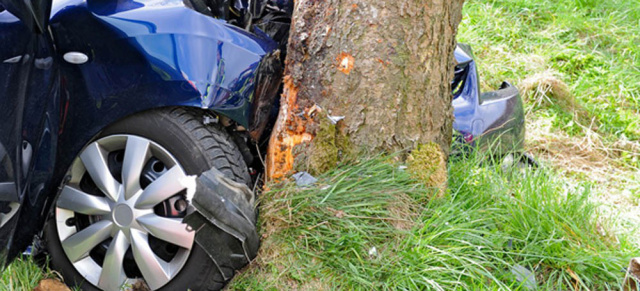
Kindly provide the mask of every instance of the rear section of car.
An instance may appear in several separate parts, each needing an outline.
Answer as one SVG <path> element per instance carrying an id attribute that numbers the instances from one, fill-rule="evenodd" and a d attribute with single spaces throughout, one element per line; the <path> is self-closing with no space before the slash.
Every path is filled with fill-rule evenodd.
<path id="1" fill-rule="evenodd" d="M 525 133 L 523 104 L 518 89 L 514 86 L 507 82 L 503 82 L 497 91 L 481 92 L 477 65 L 470 47 L 464 44 L 460 44 L 455 52 L 457 63 L 452 87 L 454 114 L 455 118 L 453 126 L 456 131 L 455 135 L 456 141 L 453 145 L 453 153 L 463 153 L 471 150 L 488 151 L 492 154 L 498 156 L 513 152 L 519 152 L 523 150 Z"/>

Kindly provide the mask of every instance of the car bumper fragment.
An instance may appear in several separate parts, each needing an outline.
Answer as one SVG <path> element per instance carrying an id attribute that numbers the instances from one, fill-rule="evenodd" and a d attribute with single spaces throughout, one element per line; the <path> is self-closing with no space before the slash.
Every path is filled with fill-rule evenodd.
<path id="1" fill-rule="evenodd" d="M 221 269 L 221 273 L 225 276 L 226 281 L 234 275 L 226 272 L 229 268 L 240 269 L 250 262 L 257 254 L 259 246 L 259 239 L 255 224 L 253 194 L 247 186 L 233 181 L 213 167 L 195 179 L 196 189 L 188 214 L 182 221 L 196 232 L 195 241 Z M 230 245 L 223 239 L 231 236 L 241 242 L 241 248 Z"/>
<path id="2" fill-rule="evenodd" d="M 479 98 L 480 104 L 479 109 L 483 127 L 481 135 L 477 137 L 476 146 L 482 149 L 489 149 L 493 150 L 495 154 L 503 154 L 523 148 L 525 131 L 524 122 L 524 113 L 522 101 L 519 91 L 516 87 L 507 82 L 503 82 L 499 90 L 482 93 Z"/>

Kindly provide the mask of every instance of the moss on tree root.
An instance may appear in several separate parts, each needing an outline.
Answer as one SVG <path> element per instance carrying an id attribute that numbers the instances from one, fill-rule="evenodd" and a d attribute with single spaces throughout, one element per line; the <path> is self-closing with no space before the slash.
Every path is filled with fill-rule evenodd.
<path id="1" fill-rule="evenodd" d="M 447 185 L 447 174 L 446 161 L 444 153 L 439 145 L 433 142 L 420 145 L 414 150 L 411 153 L 407 159 L 407 169 L 415 179 L 427 186 L 427 187 L 437 189 L 437 196 L 441 197 L 446 189 Z"/>
<path id="2" fill-rule="evenodd" d="M 309 145 L 304 144 L 295 149 L 296 159 L 294 167 L 295 171 L 306 171 L 314 175 L 318 175 L 336 167 L 339 163 L 343 163 L 351 160 L 356 156 L 358 152 L 350 141 L 343 127 L 344 125 L 341 121 L 334 125 L 328 118 L 320 117 L 318 121 L 314 139 Z"/>

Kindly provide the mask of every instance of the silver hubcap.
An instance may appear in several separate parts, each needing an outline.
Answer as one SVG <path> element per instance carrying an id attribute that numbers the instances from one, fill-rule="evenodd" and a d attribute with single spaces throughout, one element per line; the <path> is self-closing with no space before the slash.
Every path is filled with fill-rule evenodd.
<path id="1" fill-rule="evenodd" d="M 175 215 L 159 214 L 158 209 L 171 204 L 172 199 L 191 200 L 194 189 L 188 189 L 184 181 L 187 176 L 177 160 L 161 146 L 145 138 L 129 135 L 116 135 L 103 138 L 89 145 L 74 162 L 70 171 L 71 178 L 62 190 L 56 204 L 56 226 L 64 252 L 78 272 L 89 282 L 104 290 L 118 290 L 143 278 L 151 289 L 158 289 L 173 279 L 185 264 L 194 242 L 194 231 L 188 231 L 179 214 Z M 143 187 L 141 183 L 146 169 L 152 162 L 160 164 L 163 169 Z M 113 175 L 114 153 L 119 153 L 121 166 L 114 166 L 121 171 L 121 175 Z M 158 246 L 172 250 L 169 255 L 158 254 Z M 94 184 L 93 191 L 85 191 L 88 178 Z M 131 273 L 140 274 L 142 278 L 130 277 Z"/>

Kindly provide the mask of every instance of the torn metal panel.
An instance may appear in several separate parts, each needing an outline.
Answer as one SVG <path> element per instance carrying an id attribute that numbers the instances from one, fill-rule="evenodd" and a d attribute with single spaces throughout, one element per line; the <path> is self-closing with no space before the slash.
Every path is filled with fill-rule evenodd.
<path id="1" fill-rule="evenodd" d="M 228 178 L 219 170 L 212 168 L 195 179 L 196 189 L 188 214 L 182 221 L 196 231 L 195 242 L 203 248 L 220 269 L 227 280 L 233 276 L 233 270 L 242 268 L 256 256 L 259 246 L 259 239 L 255 224 L 256 223 L 255 200 L 253 192 L 244 184 L 238 183 Z"/>
<path id="2" fill-rule="evenodd" d="M 258 80 L 256 83 L 256 89 L 253 102 L 254 105 L 251 114 L 249 128 L 251 138 L 256 141 L 259 141 L 269 121 L 271 111 L 281 84 L 280 80 L 283 72 L 282 62 L 280 58 L 280 51 L 276 50 L 275 52 L 267 54 L 263 59 L 257 71 Z"/>

